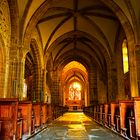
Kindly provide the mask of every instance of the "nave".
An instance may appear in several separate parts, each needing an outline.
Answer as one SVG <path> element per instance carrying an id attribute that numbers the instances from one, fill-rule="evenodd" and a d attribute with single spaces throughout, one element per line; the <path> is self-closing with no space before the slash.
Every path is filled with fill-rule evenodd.
<path id="1" fill-rule="evenodd" d="M 108 129 L 101 126 L 85 115 L 84 113 L 80 112 L 69 112 L 67 113 L 55 120 L 51 123 L 48 126 L 48 127 L 41 132 L 29 139 L 32 140 L 97 140 L 124 140 L 121 137 L 113 133 L 109 130 Z"/>

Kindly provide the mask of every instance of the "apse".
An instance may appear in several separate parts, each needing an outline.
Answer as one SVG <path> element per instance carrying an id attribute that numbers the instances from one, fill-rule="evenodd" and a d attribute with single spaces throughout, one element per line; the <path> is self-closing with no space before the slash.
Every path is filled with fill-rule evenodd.
<path id="1" fill-rule="evenodd" d="M 69 111 L 73 111 L 74 110 L 79 111 L 83 108 L 81 107 L 86 105 L 84 104 L 87 104 L 88 86 L 88 73 L 84 65 L 77 61 L 72 61 L 65 65 L 65 66 L 62 71 L 61 80 L 63 87 L 63 101 L 64 105 L 69 107 Z"/>

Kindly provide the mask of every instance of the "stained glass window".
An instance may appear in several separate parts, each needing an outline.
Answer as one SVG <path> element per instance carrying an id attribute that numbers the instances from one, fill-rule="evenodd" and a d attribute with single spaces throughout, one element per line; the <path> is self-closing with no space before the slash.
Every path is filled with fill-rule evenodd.
<path id="1" fill-rule="evenodd" d="M 128 51 L 127 46 L 127 42 L 126 38 L 123 42 L 122 47 L 123 61 L 123 67 L 124 73 L 127 73 L 129 69 L 128 64 Z"/>
<path id="2" fill-rule="evenodd" d="M 81 100 L 81 85 L 77 82 L 73 82 L 69 87 L 69 95 L 68 99 L 71 100 Z"/>

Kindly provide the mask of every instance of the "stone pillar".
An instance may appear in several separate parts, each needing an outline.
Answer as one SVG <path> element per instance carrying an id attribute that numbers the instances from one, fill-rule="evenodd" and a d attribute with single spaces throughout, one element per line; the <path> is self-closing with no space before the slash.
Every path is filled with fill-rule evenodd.
<path id="1" fill-rule="evenodd" d="M 116 51 L 116 59 L 117 63 L 116 61 L 117 69 L 117 79 L 118 83 L 117 81 L 118 89 L 118 93 L 116 97 L 116 100 L 120 100 L 125 99 L 125 95 L 124 84 L 124 77 L 123 66 L 123 62 L 122 51 L 120 48 L 120 51 L 119 49 L 117 53 Z"/>
<path id="2" fill-rule="evenodd" d="M 11 56 L 10 59 L 9 75 L 9 89 L 8 87 L 9 91 L 8 89 L 9 93 L 8 91 L 8 97 L 13 98 L 19 98 L 19 100 L 22 100 L 23 89 L 24 79 L 24 73 L 25 59 L 23 60 L 18 60 L 16 55 L 16 58 L 15 56 Z"/>
<path id="3" fill-rule="evenodd" d="M 137 81 L 138 85 L 138 96 L 140 96 L 140 45 L 137 45 L 136 48 L 136 58 L 137 72 L 137 77 L 138 83 Z"/>
<path id="4" fill-rule="evenodd" d="M 27 53 L 29 50 L 30 49 L 22 46 L 20 47 L 21 46 L 17 47 L 17 61 L 16 59 L 17 63 L 16 61 L 17 69 L 16 67 L 17 75 L 16 85 L 17 87 L 17 91 L 16 95 L 19 99 L 20 100 L 24 100 L 25 98 L 24 96 L 23 98 L 24 88 L 24 79 L 25 65 L 25 57 Z"/>
<path id="5" fill-rule="evenodd" d="M 111 97 L 111 101 L 115 101 L 118 93 L 118 89 L 117 76 L 117 70 L 116 65 L 117 61 L 115 57 L 113 57 L 112 64 L 111 74 L 112 82 L 112 90 Z"/>
<path id="6" fill-rule="evenodd" d="M 17 96 L 17 86 L 18 88 L 17 83 L 17 79 L 18 81 L 17 76 L 17 69 L 18 65 L 17 67 L 18 62 L 17 57 L 18 59 L 17 54 L 17 44 L 12 44 L 11 51 L 10 49 L 9 64 L 9 71 L 8 86 L 7 97 L 12 98 L 18 97 Z"/>
<path id="7" fill-rule="evenodd" d="M 59 78 L 57 72 L 57 70 L 53 70 L 52 73 L 52 80 L 51 93 L 51 100 L 52 104 L 54 104 L 58 105 L 59 103 Z"/>
<path id="8" fill-rule="evenodd" d="M 137 97 L 138 95 L 138 87 L 137 78 L 137 74 L 136 59 L 136 53 L 134 47 L 131 47 L 135 44 L 133 42 L 127 41 L 129 42 L 128 46 L 129 45 L 128 49 L 129 59 L 129 65 L 130 79 L 130 85 L 131 97 Z"/>
<path id="9" fill-rule="evenodd" d="M 46 102 L 47 100 L 46 93 L 45 95 L 46 92 L 44 82 L 45 84 L 46 78 L 45 79 L 46 75 L 46 72 L 43 68 L 41 71 L 41 102 Z"/>
<path id="10" fill-rule="evenodd" d="M 42 76 L 42 70 L 40 66 L 39 67 L 37 63 L 33 65 L 36 65 L 34 66 L 34 70 L 33 77 L 34 81 L 33 85 L 34 89 L 34 97 L 35 95 L 34 99 L 37 101 L 35 102 L 41 102 L 42 98 L 41 100 L 42 97 L 41 96 L 43 95 L 42 82 L 41 78 Z"/>
<path id="11" fill-rule="evenodd" d="M 107 66 L 107 101 L 108 103 L 111 102 L 112 98 L 111 99 L 112 95 L 112 78 L 111 75 L 112 77 L 111 71 L 112 73 L 111 68 L 111 66 Z"/>
<path id="12" fill-rule="evenodd" d="M 46 79 L 48 72 L 47 70 L 44 70 L 43 75 L 43 84 L 44 98 L 44 102 L 51 103 L 51 96 L 50 92 L 49 87 L 47 84 L 47 79 Z"/>
<path id="13" fill-rule="evenodd" d="M 89 92 L 90 106 L 92 104 L 96 104 L 98 102 L 97 99 L 97 70 L 95 66 L 93 69 L 90 69 L 89 74 Z"/>
<path id="14" fill-rule="evenodd" d="M 107 84 L 105 80 L 107 79 L 105 79 L 105 75 L 103 75 L 100 71 L 98 71 L 97 76 L 97 84 L 98 98 L 98 103 L 100 104 L 108 102 L 107 101 L 107 85 L 105 84 Z"/>
<path id="15" fill-rule="evenodd" d="M 63 92 L 64 84 L 63 86 L 61 79 L 60 81 L 61 73 L 59 69 L 58 75 L 58 79 L 59 77 L 58 82 L 59 88 L 58 86 L 59 90 L 59 105 L 63 105 L 62 106 L 65 104 L 64 101 L 65 97 L 64 99 L 65 94 L 64 96 L 65 92 Z"/>
<path id="16" fill-rule="evenodd" d="M 5 70 L 4 79 L 5 77 L 4 82 L 4 97 L 3 95 L 4 98 L 8 97 L 7 94 L 8 96 L 7 91 L 8 93 L 8 87 L 7 89 L 8 85 L 9 69 L 9 58 L 10 57 L 6 58 L 5 63 Z"/>
<path id="17" fill-rule="evenodd" d="M 19 60 L 17 64 L 18 69 L 17 74 L 17 97 L 20 99 L 18 100 L 23 100 L 24 85 L 24 75 L 25 63 L 25 59 L 23 60 Z"/>

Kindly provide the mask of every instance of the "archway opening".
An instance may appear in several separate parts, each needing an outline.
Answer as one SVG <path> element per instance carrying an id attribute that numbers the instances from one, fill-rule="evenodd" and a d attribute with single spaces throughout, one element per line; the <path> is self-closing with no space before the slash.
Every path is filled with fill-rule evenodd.
<path id="1" fill-rule="evenodd" d="M 81 111 L 83 106 L 85 106 L 87 105 L 88 87 L 88 74 L 86 69 L 84 65 L 76 61 L 72 61 L 65 65 L 65 66 L 62 71 L 62 75 L 61 79 L 63 87 L 63 104 L 69 108 L 69 111 L 75 111 L 73 110 L 80 111 Z"/>

